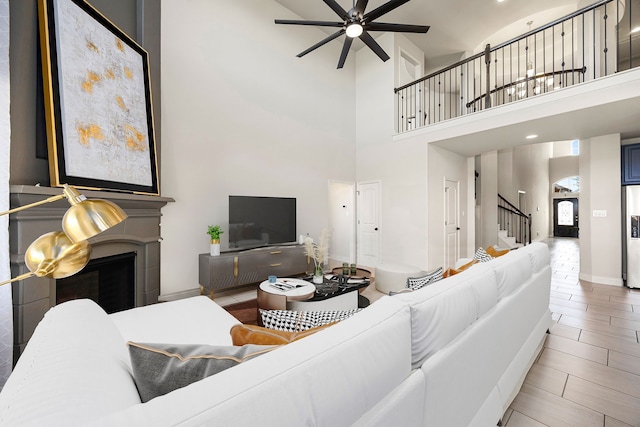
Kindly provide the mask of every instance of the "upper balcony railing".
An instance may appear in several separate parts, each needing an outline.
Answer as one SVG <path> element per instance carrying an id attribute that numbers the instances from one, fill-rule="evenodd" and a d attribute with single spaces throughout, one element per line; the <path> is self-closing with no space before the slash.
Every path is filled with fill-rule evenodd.
<path id="1" fill-rule="evenodd" d="M 396 127 L 398 134 L 453 118 L 546 93 L 602 77 L 640 65 L 640 14 L 636 13 L 636 20 L 632 20 L 632 4 L 639 4 L 638 0 L 602 0 L 562 18 L 494 47 L 487 45 L 484 51 L 396 89 Z"/>

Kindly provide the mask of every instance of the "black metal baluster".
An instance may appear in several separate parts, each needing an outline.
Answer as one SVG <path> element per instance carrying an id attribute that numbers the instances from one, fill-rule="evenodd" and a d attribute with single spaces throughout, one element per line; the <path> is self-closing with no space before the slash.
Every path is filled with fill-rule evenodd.
<path id="1" fill-rule="evenodd" d="M 593 67 L 593 79 L 597 79 L 596 70 L 596 56 L 598 53 L 596 49 L 596 37 L 595 33 L 596 23 L 596 10 L 595 8 L 592 12 L 593 20 L 593 31 L 592 29 L 593 36 L 593 56 L 594 60 Z"/>
<path id="2" fill-rule="evenodd" d="M 607 12 L 607 5 L 605 2 L 604 7 L 604 15 L 603 19 L 604 19 L 603 25 L 604 29 L 604 51 L 603 49 L 604 55 L 604 76 L 608 75 L 607 71 L 608 69 L 608 59 L 607 30 L 607 21 L 608 17 Z"/>

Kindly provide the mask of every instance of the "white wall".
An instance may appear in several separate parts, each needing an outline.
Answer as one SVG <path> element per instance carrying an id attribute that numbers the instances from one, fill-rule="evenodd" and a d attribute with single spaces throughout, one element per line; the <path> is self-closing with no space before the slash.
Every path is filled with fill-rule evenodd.
<path id="1" fill-rule="evenodd" d="M 300 59 L 295 55 L 326 37 L 326 33 L 312 27 L 276 26 L 273 19 L 295 19 L 299 18 L 272 0 L 255 1 L 247 0 L 226 1 L 190 0 L 187 7 L 182 0 L 163 0 L 162 5 L 162 127 L 163 139 L 161 172 L 162 194 L 176 199 L 163 210 L 162 233 L 161 294 L 165 294 L 198 288 L 198 254 L 208 252 L 207 224 L 218 224 L 228 231 L 228 195 L 284 196 L 297 198 L 298 233 L 317 237 L 328 222 L 328 180 L 355 181 L 355 89 L 354 54 L 349 58 L 344 69 L 335 70 L 341 47 L 340 41 L 333 42 Z M 228 240 L 227 233 L 222 235 L 223 249 Z"/>
<path id="2" fill-rule="evenodd" d="M 498 230 L 498 161 L 498 155 L 497 151 L 491 151 L 480 155 L 479 179 L 482 197 L 479 207 L 479 220 L 476 221 L 476 246 L 481 246 L 485 248 L 491 245 L 497 246 Z"/>
<path id="3" fill-rule="evenodd" d="M 552 143 L 553 150 L 552 157 L 555 158 L 560 157 L 571 156 L 572 141 L 566 140 L 568 141 L 556 141 Z"/>
<path id="4" fill-rule="evenodd" d="M 7 0 L 0 0 L 0 154 L 0 212 L 10 209 L 9 196 L 9 169 L 10 153 L 10 98 L 9 39 L 9 4 Z M 13 362 L 13 325 L 12 292 L 11 286 L 2 286 L 0 290 L 0 391 L 11 373 Z M 11 278 L 9 253 L 8 214 L 0 217 L 0 282 Z"/>
<path id="5" fill-rule="evenodd" d="M 514 170 L 518 176 L 519 190 L 526 191 L 526 214 L 531 214 L 532 218 L 532 228 L 531 232 L 533 241 L 545 239 L 550 235 L 549 217 L 550 213 L 549 190 L 549 161 L 552 151 L 552 147 L 550 143 L 539 143 L 518 147 L 514 151 L 514 160 L 513 164 Z"/>
<path id="6" fill-rule="evenodd" d="M 521 208 L 525 214 L 532 214 L 532 240 L 540 240 L 549 236 L 549 161 L 552 151 L 552 145 L 548 143 L 539 143 L 502 150 L 498 153 L 498 192 L 515 206 L 519 206 L 519 191 L 524 191 L 525 206 Z"/>
<path id="7" fill-rule="evenodd" d="M 587 139 L 580 142 L 580 175 L 581 185 L 579 210 L 580 222 L 580 279 L 592 282 L 622 286 L 621 226 L 621 195 L 620 174 L 621 170 L 620 157 L 620 134 L 614 134 Z M 593 216 L 594 210 L 607 212 L 605 217 Z"/>
<path id="8" fill-rule="evenodd" d="M 395 61 L 401 46 L 410 50 L 407 38 L 398 39 L 393 33 L 386 33 L 375 39 L 392 59 L 383 62 L 366 47 L 358 51 L 356 67 L 356 102 L 357 156 L 356 160 L 357 178 L 359 182 L 377 180 L 381 181 L 381 219 L 380 236 L 382 244 L 380 262 L 402 262 L 426 269 L 428 260 L 427 255 L 428 232 L 427 227 L 427 145 L 419 140 L 392 141 L 395 131 L 394 114 L 395 96 L 393 90 L 396 79 Z"/>
<path id="9" fill-rule="evenodd" d="M 563 157 L 554 157 L 549 160 L 549 175 L 550 191 L 553 191 L 552 185 L 560 180 L 565 178 L 579 175 L 579 156 L 565 156 Z"/>
<path id="10" fill-rule="evenodd" d="M 519 182 L 519 176 L 514 173 L 513 163 L 514 159 L 514 148 L 507 149 L 498 151 L 498 193 L 507 199 L 508 201 L 516 206 L 518 205 L 518 190 L 522 189 Z"/>
<path id="11" fill-rule="evenodd" d="M 329 201 L 328 199 L 330 232 L 329 257 L 333 260 L 341 262 L 355 263 L 355 213 L 356 213 L 354 184 L 350 183 L 331 181 L 329 184 Z"/>

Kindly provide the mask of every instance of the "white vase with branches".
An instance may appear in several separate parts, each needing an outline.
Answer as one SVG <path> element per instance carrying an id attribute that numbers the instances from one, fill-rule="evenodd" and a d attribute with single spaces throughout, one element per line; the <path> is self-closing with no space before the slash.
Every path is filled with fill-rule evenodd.
<path id="1" fill-rule="evenodd" d="M 318 284 L 323 283 L 323 265 L 328 255 L 329 241 L 329 233 L 327 229 L 323 229 L 318 243 L 314 243 L 312 239 L 310 238 L 305 239 L 305 254 L 314 261 L 313 283 Z"/>

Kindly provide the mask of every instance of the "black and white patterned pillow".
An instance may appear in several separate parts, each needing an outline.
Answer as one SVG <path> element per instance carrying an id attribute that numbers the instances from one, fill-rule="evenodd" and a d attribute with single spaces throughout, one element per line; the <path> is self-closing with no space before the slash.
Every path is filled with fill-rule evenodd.
<path id="1" fill-rule="evenodd" d="M 307 330 L 319 326 L 343 320 L 362 310 L 360 309 L 325 311 L 303 311 L 281 310 L 262 310 L 261 308 L 260 313 L 264 327 L 276 330 L 296 332 Z"/>
<path id="2" fill-rule="evenodd" d="M 412 290 L 416 290 L 421 288 L 429 284 L 434 283 L 442 279 L 444 271 L 442 266 L 428 273 L 423 276 L 414 278 L 407 278 L 407 288 Z"/>
<path id="3" fill-rule="evenodd" d="M 495 258 L 493 257 L 486 252 L 486 250 L 481 247 L 479 247 L 475 253 L 473 258 L 479 262 L 487 262 Z"/>

